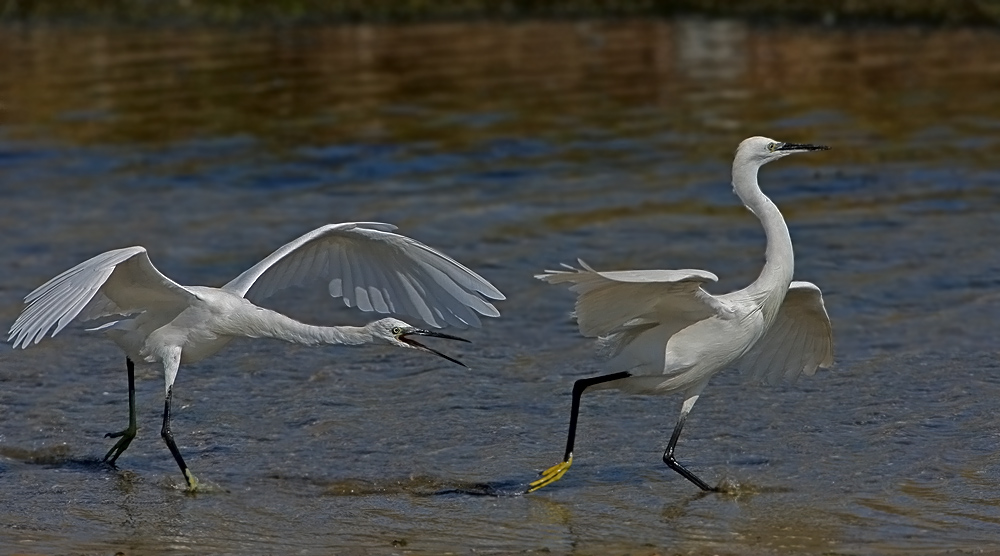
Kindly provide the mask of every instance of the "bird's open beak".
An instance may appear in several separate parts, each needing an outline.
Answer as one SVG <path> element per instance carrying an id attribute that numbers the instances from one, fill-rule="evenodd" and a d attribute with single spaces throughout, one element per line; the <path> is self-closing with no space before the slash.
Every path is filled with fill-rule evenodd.
<path id="1" fill-rule="evenodd" d="M 415 335 L 440 338 L 468 342 L 470 341 L 456 336 L 420 329 L 414 329 L 398 336 L 399 340 L 415 348 L 432 353 L 452 362 L 467 368 L 465 364 L 458 360 L 426 346 L 407 336 Z"/>
<path id="2" fill-rule="evenodd" d="M 825 150 L 829 150 L 831 147 L 820 145 L 804 144 L 786 143 L 782 143 L 776 150 L 781 151 L 804 151 Z"/>

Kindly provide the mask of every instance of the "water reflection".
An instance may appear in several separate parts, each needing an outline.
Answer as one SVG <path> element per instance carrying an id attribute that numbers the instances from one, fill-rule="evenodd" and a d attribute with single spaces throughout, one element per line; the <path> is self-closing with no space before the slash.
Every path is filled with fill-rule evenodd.
<path id="1" fill-rule="evenodd" d="M 863 161 L 909 160 L 927 154 L 907 141 L 918 134 L 954 155 L 961 146 L 956 135 L 992 125 L 981 116 L 1000 114 L 997 97 L 983 92 L 1000 85 L 991 53 L 1000 45 L 1000 37 L 989 31 L 957 30 L 946 33 L 905 29 L 845 30 L 779 28 L 760 31 L 736 21 L 681 20 L 601 23 L 440 24 L 412 26 L 352 26 L 231 32 L 150 30 L 130 31 L 30 28 L 0 36 L 0 56 L 9 61 L 0 70 L 0 86 L 8 132 L 81 143 L 168 142 L 206 137 L 255 136 L 277 147 L 434 140 L 445 150 L 460 149 L 488 137 L 531 136 L 564 140 L 582 126 L 566 124 L 576 119 L 632 137 L 661 138 L 686 151 L 727 154 L 748 128 L 766 121 L 835 143 L 860 140 L 890 144 L 878 149 L 849 149 L 847 157 Z M 996 153 L 996 142 L 980 137 L 962 158 L 985 160 Z M 656 109 L 641 119 L 618 117 L 620 109 Z M 726 141 L 705 141 L 706 134 L 722 134 Z"/>
<path id="2" fill-rule="evenodd" d="M 677 26 L 672 35 L 676 35 L 678 73 L 693 81 L 701 82 L 705 81 L 736 82 L 746 72 L 748 64 L 747 52 L 744 48 L 748 38 L 748 30 L 745 24 L 734 21 L 693 20 Z"/>

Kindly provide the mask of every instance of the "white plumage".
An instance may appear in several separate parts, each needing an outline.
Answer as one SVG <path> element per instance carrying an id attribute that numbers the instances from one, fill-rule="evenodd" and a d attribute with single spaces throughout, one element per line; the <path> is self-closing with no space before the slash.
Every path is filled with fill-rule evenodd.
<path id="1" fill-rule="evenodd" d="M 823 149 L 817 146 L 782 143 L 763 137 L 752 137 L 740 143 L 733 165 L 733 188 L 742 201 L 761 221 L 767 237 L 766 262 L 758 279 L 742 290 L 722 295 L 711 295 L 702 286 L 717 281 L 715 274 L 700 270 L 638 270 L 599 272 L 580 261 L 580 267 L 547 272 L 536 277 L 553 284 L 566 283 L 577 296 L 575 315 L 582 335 L 596 338 L 610 358 L 608 365 L 615 373 L 578 381 L 574 387 L 569 436 L 564 461 L 543 472 L 542 477 L 530 485 L 529 493 L 559 479 L 570 466 L 580 396 L 587 387 L 616 388 L 636 393 L 684 393 L 681 415 L 664 455 L 664 462 L 704 490 L 714 490 L 673 459 L 673 451 L 686 417 L 711 376 L 729 367 L 741 368 L 750 380 L 769 382 L 813 374 L 817 368 L 832 365 L 832 329 L 819 288 L 810 282 L 793 281 L 794 257 L 788 229 L 778 209 L 759 189 L 756 176 L 761 165 L 792 153 Z"/>
<path id="2" fill-rule="evenodd" d="M 608 369 L 630 372 L 631 378 L 604 385 L 638 393 L 673 392 L 700 380 L 726 359 L 745 373 L 748 380 L 772 384 L 781 379 L 791 380 L 802 374 L 812 375 L 818 367 L 832 365 L 832 331 L 819 288 L 810 282 L 792 282 L 771 324 L 766 330 L 754 322 L 761 316 L 760 309 L 739 292 L 717 296 L 708 293 L 700 286 L 718 280 L 713 273 L 695 269 L 598 272 L 579 260 L 580 268 L 548 272 L 538 277 L 549 283 L 571 283 L 570 290 L 578 295 L 574 315 L 583 336 L 597 338 L 609 360 Z M 681 357 L 699 349 L 697 357 Z"/>
<path id="3" fill-rule="evenodd" d="M 461 363 L 415 341 L 413 335 L 461 339 L 421 329 L 389 317 L 361 327 L 311 326 L 253 304 L 286 287 L 323 282 L 332 296 L 342 298 L 346 305 L 385 314 L 391 313 L 413 317 L 432 327 L 479 327 L 481 316 L 496 317 L 500 314 L 491 302 L 505 297 L 484 278 L 442 253 L 408 237 L 393 233 L 395 225 L 366 222 L 324 225 L 283 246 L 221 288 L 180 285 L 156 270 L 143 247 L 130 247 L 104 252 L 54 277 L 24 298 L 27 305 L 11 327 L 8 340 L 16 347 L 28 347 L 49 334 L 53 336 L 74 320 L 116 319 L 93 328 L 104 332 L 126 352 L 130 386 L 130 427 L 112 435 L 123 437 L 104 458 L 112 465 L 135 435 L 133 360 L 163 365 L 166 395 L 163 436 L 193 490 L 197 483 L 185 466 L 169 432 L 169 402 L 179 364 L 193 362 L 212 355 L 236 337 L 273 338 L 308 345 L 358 345 L 372 343 L 423 350 Z"/>
<path id="4" fill-rule="evenodd" d="M 781 380 L 793 380 L 801 374 L 812 376 L 819 367 L 826 368 L 833 364 L 833 339 L 832 326 L 825 308 L 820 290 L 814 283 L 803 281 L 792 281 L 774 321 L 757 343 L 734 364 L 745 374 L 748 380 L 774 384 Z"/>

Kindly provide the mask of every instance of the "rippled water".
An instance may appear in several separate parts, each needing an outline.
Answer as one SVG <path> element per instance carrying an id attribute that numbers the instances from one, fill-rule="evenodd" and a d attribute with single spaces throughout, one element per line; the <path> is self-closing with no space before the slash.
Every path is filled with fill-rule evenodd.
<path id="1" fill-rule="evenodd" d="M 437 346 L 469 364 L 468 370 L 425 355 L 375 349 L 305 348 L 273 342 L 236 342 L 214 358 L 181 369 L 175 391 L 174 434 L 192 469 L 211 488 L 191 496 L 158 434 L 163 380 L 156 368 L 138 369 L 139 436 L 113 470 L 98 462 L 127 418 L 124 359 L 111 343 L 76 326 L 24 352 L 0 348 L 0 545 L 5 553 L 359 553 L 528 552 L 634 554 L 897 553 L 971 552 L 1000 545 L 1000 472 L 996 410 L 1000 387 L 996 325 L 1000 303 L 1000 35 L 992 31 L 757 27 L 740 23 L 693 20 L 670 22 L 472 24 L 224 30 L 7 29 L 0 36 L 0 269 L 0 323 L 13 322 L 23 295 L 53 275 L 100 251 L 132 244 L 146 245 L 159 268 L 182 283 L 220 285 L 290 238 L 329 221 L 381 220 L 460 259 L 506 292 L 502 318 L 465 334 L 474 344 Z M 598 268 L 704 268 L 721 276 L 715 293 L 740 287 L 756 276 L 764 252 L 761 227 L 730 192 L 729 165 L 738 140 L 753 134 L 832 145 L 833 150 L 784 160 L 761 170 L 761 182 L 788 219 L 797 255 L 797 277 L 820 284 L 835 326 L 836 367 L 778 388 L 745 386 L 735 372 L 715 377 L 688 422 L 676 455 L 706 480 L 739 482 L 735 495 L 703 495 L 659 461 L 681 400 L 607 392 L 585 395 L 574 467 L 560 482 L 528 496 L 473 496 L 516 492 L 562 455 L 572 381 L 605 371 L 567 316 L 573 296 L 531 278 L 534 273 L 580 256 Z M 291 290 L 268 304 L 309 322 L 332 324 L 365 320 L 315 291 Z"/>

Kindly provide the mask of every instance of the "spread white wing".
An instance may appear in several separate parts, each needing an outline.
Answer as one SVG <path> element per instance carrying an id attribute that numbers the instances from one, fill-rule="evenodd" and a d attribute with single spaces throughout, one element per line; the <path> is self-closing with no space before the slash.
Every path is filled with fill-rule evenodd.
<path id="1" fill-rule="evenodd" d="M 564 265 L 567 270 L 548 271 L 535 277 L 550 283 L 570 283 L 570 290 L 578 295 L 575 308 L 575 314 L 581 334 L 590 337 L 598 337 L 621 333 L 628 330 L 673 323 L 669 328 L 677 329 L 726 311 L 716 298 L 701 288 L 703 284 L 717 281 L 717 277 L 710 272 L 692 269 L 676 270 L 639 270 L 598 272 L 579 259 L 580 269 Z"/>
<path id="2" fill-rule="evenodd" d="M 342 297 L 346 305 L 368 311 L 409 315 L 436 327 L 450 325 L 462 328 L 480 325 L 479 315 L 495 317 L 500 313 L 488 300 L 504 300 L 503 294 L 481 276 L 444 254 L 415 240 L 391 232 L 397 228 L 391 224 L 365 222 L 332 224 L 318 228 L 283 246 L 227 284 L 222 288 L 256 302 L 286 287 L 325 281 L 331 297 Z"/>
<path id="3" fill-rule="evenodd" d="M 828 368 L 833 362 L 833 339 L 832 326 L 823 302 L 821 290 L 811 282 L 795 281 L 790 286 L 774 322 L 764 335 L 735 365 L 743 371 L 748 381 L 757 381 L 773 384 L 781 379 L 792 380 L 801 374 L 813 375 L 818 367 Z"/>
<path id="4" fill-rule="evenodd" d="M 25 299 L 27 305 L 10 329 L 8 340 L 23 348 L 40 341 L 51 328 L 53 337 L 78 316 L 84 321 L 111 315 L 129 315 L 156 308 L 163 311 L 174 310 L 179 312 L 199 296 L 165 276 L 154 267 L 144 247 L 136 246 L 105 252 L 79 264 L 53 278 L 27 295 Z"/>

